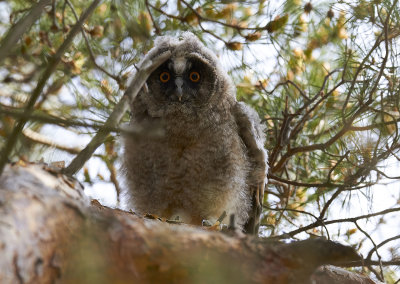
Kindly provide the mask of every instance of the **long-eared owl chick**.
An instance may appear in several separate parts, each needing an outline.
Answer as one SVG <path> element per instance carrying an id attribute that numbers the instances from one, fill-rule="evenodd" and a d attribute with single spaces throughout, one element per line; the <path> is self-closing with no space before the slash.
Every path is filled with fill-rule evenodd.
<path id="1" fill-rule="evenodd" d="M 156 39 L 154 47 L 145 57 L 151 59 L 167 51 L 171 52 L 172 56 L 150 75 L 147 81 L 147 87 L 142 89 L 131 105 L 132 115 L 131 124 L 143 127 L 159 122 L 164 126 L 164 135 L 157 138 L 149 138 L 125 137 L 125 147 L 124 164 L 128 186 L 129 206 L 137 213 L 149 213 L 168 218 L 174 219 L 178 216 L 184 223 L 201 224 L 204 219 L 216 221 L 225 210 L 229 217 L 233 213 L 236 226 L 249 233 L 257 233 L 267 169 L 267 154 L 264 148 L 264 129 L 256 112 L 245 104 L 235 100 L 235 88 L 231 80 L 220 64 L 218 58 L 191 33 L 185 32 L 178 38 L 164 36 Z"/>

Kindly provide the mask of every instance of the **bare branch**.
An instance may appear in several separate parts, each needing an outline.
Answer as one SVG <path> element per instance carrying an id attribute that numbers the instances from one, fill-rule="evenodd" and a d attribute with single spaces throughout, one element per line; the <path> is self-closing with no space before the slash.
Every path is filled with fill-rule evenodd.
<path id="1" fill-rule="evenodd" d="M 381 261 L 364 259 L 363 260 L 354 262 L 352 262 L 338 263 L 337 265 L 344 267 L 349 267 L 368 266 L 374 265 L 391 266 L 399 266 L 400 264 L 400 259 L 394 259 L 390 261 Z"/>
<path id="2" fill-rule="evenodd" d="M 149 0 L 145 0 L 145 2 L 146 8 L 150 16 L 150 18 L 153 24 L 155 32 L 155 34 L 160 35 L 161 35 L 161 29 L 160 29 L 155 21 L 153 14 L 152 14 L 150 9 L 150 5 L 148 1 Z"/>
<path id="3" fill-rule="evenodd" d="M 286 80 L 286 81 L 278 83 L 271 91 L 266 91 L 262 85 L 260 86 L 263 88 L 265 92 L 269 94 L 273 94 L 276 90 L 278 88 L 281 86 L 285 86 L 290 84 L 291 85 L 295 87 L 303 98 L 308 102 L 312 101 L 311 100 L 297 84 L 291 80 Z"/>
<path id="4" fill-rule="evenodd" d="M 325 224 L 325 226 L 337 223 L 342 223 L 349 222 L 354 223 L 359 220 L 366 219 L 382 215 L 386 215 L 390 213 L 399 212 L 400 212 L 400 207 L 395 207 L 397 208 L 392 208 L 373 213 L 359 216 L 350 218 L 339 219 L 333 220 L 326 220 L 322 221 L 321 217 L 316 217 L 317 221 L 308 225 L 292 231 L 284 234 L 282 235 L 276 236 L 273 238 L 285 238 L 288 236 L 292 237 L 298 234 L 320 226 Z"/>
<path id="5" fill-rule="evenodd" d="M 389 242 L 393 241 L 394 240 L 400 239 L 400 235 L 398 235 L 393 237 L 392 237 L 383 241 L 376 246 L 376 248 L 373 248 L 368 254 L 366 258 L 366 260 L 371 260 L 372 255 L 373 253 L 376 249 L 381 247 Z"/>
<path id="6" fill-rule="evenodd" d="M 383 269 L 381 261 L 381 257 L 379 253 L 376 245 L 375 242 L 371 236 L 364 230 L 358 225 L 357 221 L 354 222 L 354 223 L 358 229 L 360 231 L 370 240 L 374 247 L 374 249 L 378 257 L 379 266 L 380 268 L 380 272 L 379 274 L 375 272 L 374 273 L 377 277 L 379 280 L 384 281 Z"/>
<path id="7" fill-rule="evenodd" d="M 326 188 L 333 187 L 342 186 L 342 184 L 334 184 L 330 182 L 322 183 L 306 183 L 295 181 L 288 180 L 277 176 L 272 174 L 268 174 L 268 178 L 271 179 L 273 179 L 283 183 L 292 185 L 296 186 L 309 187 L 322 187 Z"/>

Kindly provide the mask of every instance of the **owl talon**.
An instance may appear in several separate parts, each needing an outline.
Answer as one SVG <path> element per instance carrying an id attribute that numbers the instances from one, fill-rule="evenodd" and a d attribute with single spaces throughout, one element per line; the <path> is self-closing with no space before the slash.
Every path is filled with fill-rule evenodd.
<path id="1" fill-rule="evenodd" d="M 202 222 L 202 226 L 205 227 L 209 227 L 213 226 L 213 222 L 212 224 L 211 221 L 206 219 L 203 219 Z"/>

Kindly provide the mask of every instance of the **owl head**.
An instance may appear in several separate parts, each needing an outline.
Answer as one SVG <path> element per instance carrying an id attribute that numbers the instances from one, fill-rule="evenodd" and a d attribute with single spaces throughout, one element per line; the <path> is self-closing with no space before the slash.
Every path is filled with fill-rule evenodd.
<path id="1" fill-rule="evenodd" d="M 172 56 L 151 74 L 147 81 L 148 90 L 147 94 L 142 94 L 150 100 L 152 106 L 179 108 L 181 109 L 194 108 L 205 106 L 222 99 L 235 100 L 234 89 L 230 79 L 219 63 L 217 58 L 212 51 L 205 47 L 196 36 L 189 32 L 185 32 L 178 38 L 167 36 L 158 37 L 155 42 L 154 48 L 150 50 L 146 57 L 151 59 L 166 51 L 170 51 Z"/>

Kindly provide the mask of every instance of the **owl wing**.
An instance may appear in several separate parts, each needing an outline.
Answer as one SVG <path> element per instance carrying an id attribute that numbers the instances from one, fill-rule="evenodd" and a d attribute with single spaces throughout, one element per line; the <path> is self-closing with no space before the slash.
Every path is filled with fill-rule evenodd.
<path id="1" fill-rule="evenodd" d="M 245 232 L 249 234 L 257 234 L 259 226 L 262 209 L 263 198 L 265 185 L 267 181 L 267 173 L 268 169 L 267 158 L 268 160 L 267 152 L 264 147 L 265 141 L 264 126 L 262 125 L 259 117 L 255 110 L 243 103 L 238 101 L 233 109 L 233 113 L 238 127 L 239 134 L 247 150 L 250 162 L 250 172 L 247 181 L 252 199 L 251 206 L 248 213 L 249 218 L 244 227 Z"/>

